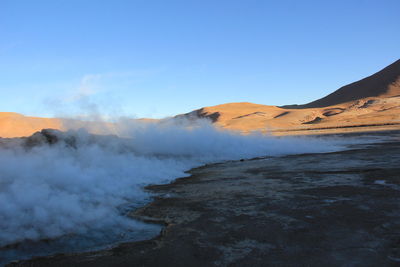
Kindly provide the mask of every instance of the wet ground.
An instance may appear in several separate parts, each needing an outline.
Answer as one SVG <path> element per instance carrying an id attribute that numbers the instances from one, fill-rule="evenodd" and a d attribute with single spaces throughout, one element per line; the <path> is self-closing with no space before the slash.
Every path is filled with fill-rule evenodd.
<path id="1" fill-rule="evenodd" d="M 17 259 L 21 260 L 39 256 L 45 256 L 60 253 L 82 252 L 109 249 L 114 247 L 121 243 L 127 242 L 131 242 L 150 239 L 157 235 L 160 231 L 162 226 L 158 224 L 150 224 L 135 220 L 130 220 L 128 224 L 123 227 L 117 229 L 113 228 L 94 229 L 80 234 L 73 234 L 65 235 L 56 239 L 49 239 L 33 241 L 26 241 L 13 244 L 0 248 L 0 266 Z"/>
<path id="2" fill-rule="evenodd" d="M 13 263 L 9 266 L 324 266 L 400 266 L 400 142 L 399 133 L 379 133 L 387 138 L 387 142 L 365 145 L 356 145 L 347 151 L 319 154 L 309 154 L 220 163 L 191 170 L 192 177 L 179 179 L 170 184 L 150 186 L 146 189 L 155 194 L 154 201 L 132 213 L 133 217 L 146 221 L 163 223 L 165 227 L 159 236 L 151 240 L 121 244 L 113 249 L 78 254 L 60 255 Z"/>

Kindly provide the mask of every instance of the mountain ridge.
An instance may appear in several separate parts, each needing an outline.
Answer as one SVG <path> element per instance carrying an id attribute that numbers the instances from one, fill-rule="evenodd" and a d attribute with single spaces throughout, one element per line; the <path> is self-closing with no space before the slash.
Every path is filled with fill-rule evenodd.
<path id="1" fill-rule="evenodd" d="M 387 97 L 400 95 L 400 59 L 373 74 L 362 79 L 344 86 L 331 93 L 326 96 L 306 104 L 300 105 L 289 105 L 281 106 L 282 108 L 291 109 L 298 108 L 296 109 L 311 108 L 318 108 L 341 104 L 370 97 Z"/>
<path id="2" fill-rule="evenodd" d="M 400 125 L 400 59 L 393 63 L 372 75 L 342 87 L 327 96 L 303 105 L 275 106 L 243 102 L 222 104 L 209 107 L 205 107 L 183 114 L 177 115 L 173 118 L 185 118 L 190 119 L 207 118 L 218 127 L 247 133 L 253 131 L 269 132 L 281 134 L 292 134 L 297 131 L 302 134 L 309 130 L 326 129 L 343 129 L 351 127 L 360 127 L 386 125 Z M 61 130 L 70 129 L 65 125 L 73 123 L 75 127 L 86 127 L 98 134 L 105 133 L 114 127 L 111 123 L 91 122 L 90 124 L 76 120 L 68 121 L 57 118 L 46 118 L 30 117 L 11 112 L 0 112 L 0 137 L 13 137 L 28 136 L 45 128 L 51 128 Z"/>

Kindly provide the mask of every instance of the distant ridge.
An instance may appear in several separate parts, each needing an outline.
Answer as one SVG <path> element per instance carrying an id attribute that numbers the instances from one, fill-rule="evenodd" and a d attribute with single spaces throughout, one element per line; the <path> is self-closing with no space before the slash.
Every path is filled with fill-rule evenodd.
<path id="1" fill-rule="evenodd" d="M 331 106 L 345 103 L 370 97 L 383 97 L 400 96 L 400 60 L 398 60 L 376 73 L 363 79 L 340 88 L 334 92 L 322 98 L 303 105 L 289 105 L 283 106 L 280 108 L 291 109 L 318 108 Z"/>
<path id="2" fill-rule="evenodd" d="M 334 133 L 354 131 L 400 130 L 400 59 L 375 74 L 343 87 L 323 98 L 304 105 L 294 105 L 278 107 L 244 102 L 223 104 L 215 106 L 201 108 L 185 114 L 176 115 L 175 118 L 194 120 L 198 118 L 206 118 L 219 128 L 237 131 L 245 134 L 257 131 L 279 135 Z M 85 128 L 92 134 L 117 134 L 116 124 L 97 121 L 90 121 L 70 120 L 58 118 L 36 118 L 10 112 L 0 112 L 0 138 L 29 136 L 36 132 L 46 128 L 62 130 Z M 141 118 L 140 122 L 155 122 L 157 121 Z"/>

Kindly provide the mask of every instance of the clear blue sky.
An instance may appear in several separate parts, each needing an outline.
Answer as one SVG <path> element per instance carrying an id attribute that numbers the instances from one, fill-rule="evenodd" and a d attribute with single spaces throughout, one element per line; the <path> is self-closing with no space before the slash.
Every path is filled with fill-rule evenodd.
<path id="1" fill-rule="evenodd" d="M 187 112 L 201 107 L 230 102 L 250 102 L 272 105 L 303 103 L 319 98 L 346 84 L 362 78 L 375 72 L 398 59 L 400 50 L 400 0 L 294 1 L 215 0 L 181 1 L 166 0 L 154 1 L 148 0 L 138 1 L 98 0 L 60 1 L 0 0 L 0 111 L 9 111 L 38 116 L 57 116 L 69 113 L 73 114 L 99 110 L 107 115 L 122 115 L 144 117 L 160 117 Z"/>

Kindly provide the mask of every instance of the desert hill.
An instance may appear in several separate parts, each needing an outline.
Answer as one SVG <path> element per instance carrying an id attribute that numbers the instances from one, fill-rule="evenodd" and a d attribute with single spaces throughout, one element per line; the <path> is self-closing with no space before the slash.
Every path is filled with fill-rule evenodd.
<path id="1" fill-rule="evenodd" d="M 9 112 L 0 112 L 0 137 L 12 137 L 29 136 L 35 132 L 45 128 L 50 128 L 63 130 L 64 128 L 60 119 L 52 118 L 48 118 L 30 117 L 22 115 L 17 113 Z"/>
<path id="2" fill-rule="evenodd" d="M 113 123 L 91 121 L 87 121 L 75 119 L 49 118 L 45 118 L 25 116 L 21 114 L 10 112 L 0 112 L 0 137 L 6 138 L 19 137 L 24 137 L 29 136 L 43 129 L 55 129 L 63 131 L 70 129 L 75 129 L 84 128 L 94 134 L 115 134 L 115 129 Z"/>
<path id="3" fill-rule="evenodd" d="M 340 88 L 328 96 L 304 105 L 279 106 L 270 106 L 245 102 L 224 104 L 210 107 L 206 107 L 184 114 L 175 116 L 179 118 L 208 118 L 217 126 L 225 129 L 236 130 L 246 133 L 256 130 L 276 134 L 307 134 L 364 130 L 368 128 L 372 130 L 400 129 L 400 59 L 378 72 L 368 77 Z M 73 128 L 86 127 L 90 132 L 98 134 L 109 134 L 114 132 L 112 123 L 90 122 L 52 118 L 41 118 L 24 116 L 20 114 L 7 112 L 0 112 L 0 137 L 13 137 L 28 136 L 45 128 L 50 128 L 62 130 Z"/>
<path id="4" fill-rule="evenodd" d="M 203 108 L 185 115 L 190 116 L 207 117 L 212 119 L 216 125 L 227 129 L 240 131 L 245 133 L 256 130 L 278 134 L 305 134 L 309 130 L 308 134 L 328 132 L 341 132 L 348 131 L 348 128 L 355 128 L 351 130 L 365 130 L 365 127 L 371 127 L 371 130 L 380 130 L 376 127 L 393 128 L 400 128 L 400 97 L 391 97 L 387 98 L 367 98 L 343 104 L 319 108 L 295 109 L 286 109 L 275 106 L 268 106 L 249 103 L 232 103 Z"/>
<path id="5" fill-rule="evenodd" d="M 250 103 L 231 103 L 203 108 L 183 115 L 190 117 L 196 116 L 209 118 L 217 125 L 224 128 L 246 132 L 256 130 L 267 131 L 278 134 L 288 133 L 293 134 L 297 132 L 301 134 L 308 130 L 319 131 L 336 130 L 345 131 L 349 128 L 361 128 L 370 127 L 396 128 L 400 128 L 400 60 L 397 61 L 380 71 L 364 79 L 340 88 L 331 94 L 325 97 L 305 105 L 277 106 L 269 106 Z"/>

